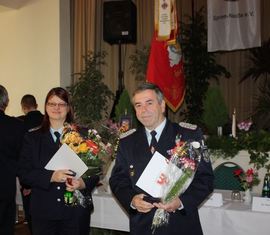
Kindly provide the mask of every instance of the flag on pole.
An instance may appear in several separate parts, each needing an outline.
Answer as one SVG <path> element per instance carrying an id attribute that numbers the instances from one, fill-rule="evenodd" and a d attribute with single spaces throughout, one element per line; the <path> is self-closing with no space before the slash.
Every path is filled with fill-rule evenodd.
<path id="1" fill-rule="evenodd" d="M 163 93 L 168 107 L 175 112 L 181 105 L 183 101 L 185 92 L 185 83 L 183 67 L 183 59 L 180 45 L 177 39 L 178 33 L 179 31 L 177 19 L 176 5 L 175 0 L 155 0 L 155 30 L 151 45 L 150 53 L 148 62 L 146 78 L 149 82 L 153 83 L 159 86 Z"/>
<path id="2" fill-rule="evenodd" d="M 261 46 L 260 15 L 260 0 L 223 0 L 219 1 L 211 0 L 207 0 L 208 18 L 208 51 L 211 52 L 221 50 L 230 50 L 243 49 Z"/>

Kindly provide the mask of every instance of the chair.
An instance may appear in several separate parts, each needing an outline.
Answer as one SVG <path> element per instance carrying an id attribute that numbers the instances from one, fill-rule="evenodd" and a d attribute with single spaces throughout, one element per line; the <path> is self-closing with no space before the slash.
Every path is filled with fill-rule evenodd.
<path id="1" fill-rule="evenodd" d="M 241 183 L 239 182 L 238 178 L 234 176 L 234 171 L 238 169 L 242 169 L 238 164 L 231 162 L 225 162 L 221 164 L 214 169 L 214 177 L 215 175 L 214 183 L 214 187 L 215 189 L 232 190 L 237 190 L 242 191 Z"/>

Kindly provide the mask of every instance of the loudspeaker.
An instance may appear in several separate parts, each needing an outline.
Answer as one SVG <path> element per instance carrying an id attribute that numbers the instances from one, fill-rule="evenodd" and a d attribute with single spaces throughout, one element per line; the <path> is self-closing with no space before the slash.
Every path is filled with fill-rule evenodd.
<path id="1" fill-rule="evenodd" d="M 104 2 L 103 9 L 103 40 L 111 44 L 117 44 L 122 43 L 120 44 L 131 43 L 136 43 L 137 27 L 136 19 L 137 17 L 137 13 L 135 4 L 130 0 L 125 0 L 121 1 L 112 1 Z"/>

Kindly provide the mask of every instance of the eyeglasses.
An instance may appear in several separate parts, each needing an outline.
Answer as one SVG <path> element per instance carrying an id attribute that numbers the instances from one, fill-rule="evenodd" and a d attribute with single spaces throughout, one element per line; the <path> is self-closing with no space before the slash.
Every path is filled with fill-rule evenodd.
<path id="1" fill-rule="evenodd" d="M 48 101 L 47 106 L 54 108 L 55 107 L 63 108 L 67 107 L 67 103 L 58 103 L 49 102 Z"/>

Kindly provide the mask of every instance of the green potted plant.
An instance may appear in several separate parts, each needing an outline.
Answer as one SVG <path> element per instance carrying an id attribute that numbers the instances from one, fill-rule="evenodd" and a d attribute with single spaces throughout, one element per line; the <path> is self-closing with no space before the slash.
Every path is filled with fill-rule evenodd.
<path id="1" fill-rule="evenodd" d="M 78 76 L 77 81 L 68 88 L 71 94 L 73 107 L 75 112 L 76 121 L 82 125 L 91 126 L 96 125 L 97 122 L 99 122 L 108 117 L 108 107 L 109 103 L 114 97 L 113 93 L 103 81 L 104 76 L 100 71 L 99 66 L 105 64 L 104 58 L 106 54 L 104 52 L 100 53 L 88 53 L 84 58 L 85 68 L 79 73 L 74 74 L 74 76 Z"/>
<path id="2" fill-rule="evenodd" d="M 227 108 L 223 97 L 219 88 L 217 87 L 209 87 L 206 93 L 206 96 L 203 102 L 203 109 L 204 107 L 203 116 L 203 123 L 206 127 L 207 131 L 208 134 L 212 134 L 216 135 L 217 133 L 217 127 L 222 128 L 228 121 L 229 120 Z"/>

